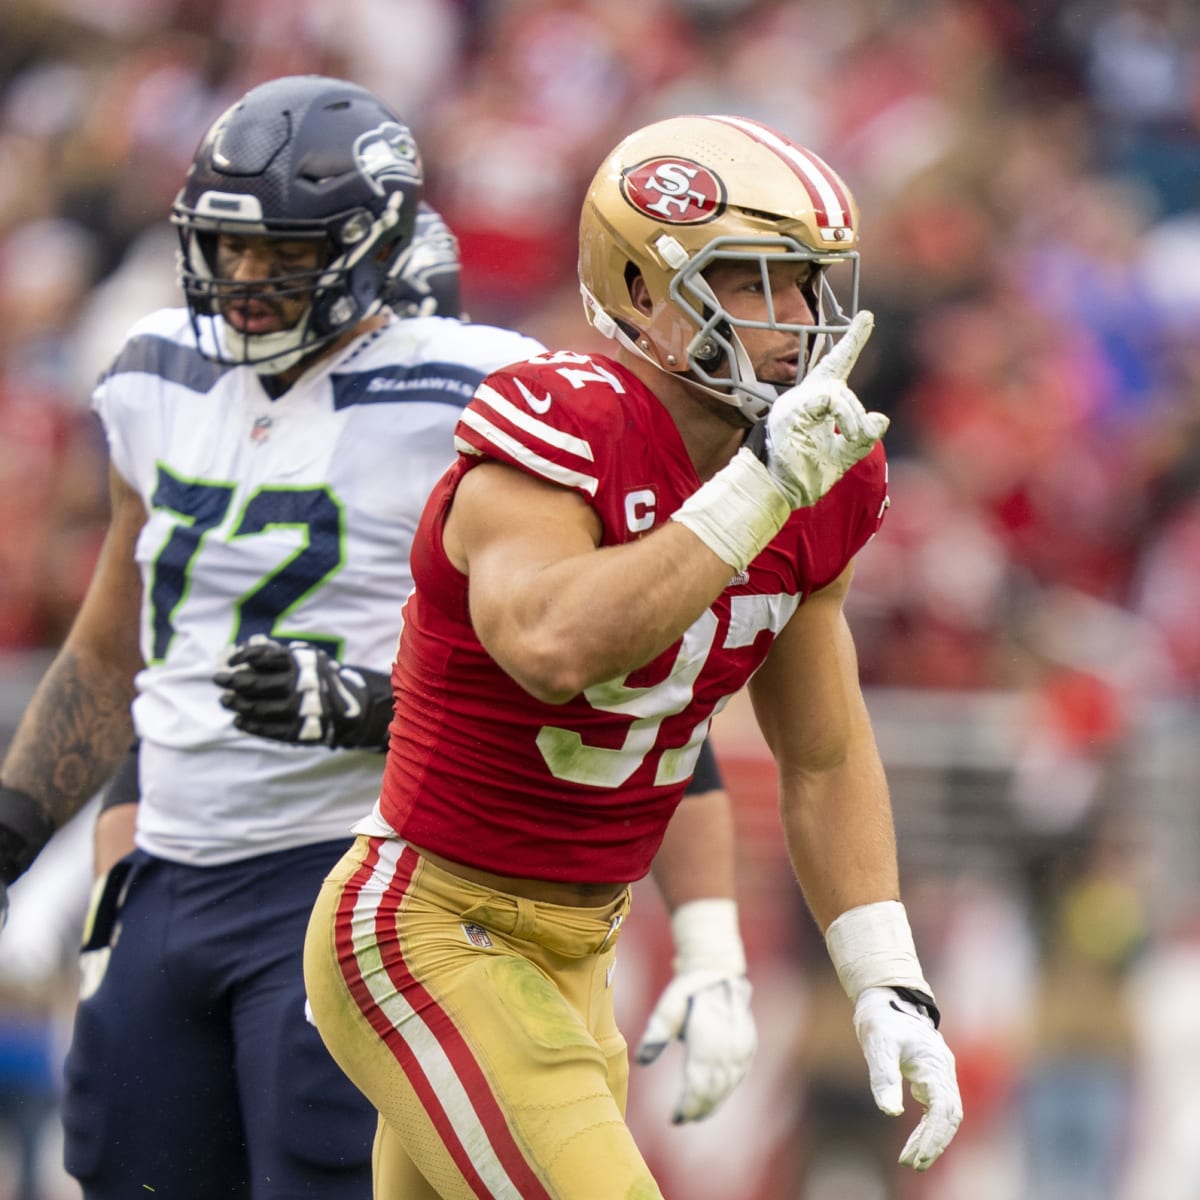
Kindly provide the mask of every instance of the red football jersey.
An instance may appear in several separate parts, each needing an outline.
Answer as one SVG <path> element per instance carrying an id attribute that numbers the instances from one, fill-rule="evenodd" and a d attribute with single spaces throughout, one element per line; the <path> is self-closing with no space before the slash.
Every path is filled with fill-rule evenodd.
<path id="1" fill-rule="evenodd" d="M 771 543 L 679 640 L 629 676 L 593 686 L 563 705 L 547 705 L 528 694 L 492 661 L 475 636 L 469 619 L 467 578 L 451 566 L 442 549 L 442 530 L 455 489 L 465 473 L 484 460 L 499 461 L 579 493 L 598 513 L 606 546 L 634 541 L 665 521 L 701 485 L 674 422 L 653 393 L 632 374 L 608 358 L 559 352 L 505 368 L 484 380 L 455 430 L 459 456 L 431 494 L 411 551 L 415 587 L 404 608 L 404 628 L 392 677 L 396 704 L 382 792 L 381 811 L 395 830 L 417 845 L 476 868 L 516 876 L 578 882 L 632 881 L 645 875 L 687 782 L 711 717 L 761 664 L 774 637 L 806 596 L 832 582 L 879 527 L 886 504 L 886 464 L 881 446 L 859 464 L 815 507 L 797 511 Z"/>

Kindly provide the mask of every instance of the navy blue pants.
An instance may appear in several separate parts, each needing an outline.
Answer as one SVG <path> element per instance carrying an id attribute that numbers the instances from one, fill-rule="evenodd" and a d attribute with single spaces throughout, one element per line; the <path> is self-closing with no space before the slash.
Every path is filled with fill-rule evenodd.
<path id="1" fill-rule="evenodd" d="M 337 1067 L 304 1015 L 302 948 L 308 917 L 322 881 L 350 843 L 338 840 L 219 867 L 191 868 L 135 852 L 113 870 L 126 875 L 119 910 L 114 890 L 101 905 L 84 956 L 99 967 L 111 942 L 99 987 L 79 1005 L 65 1072 L 65 1168 L 81 1183 L 86 1200 L 301 1200 L 366 1200 L 371 1194 L 370 1161 L 377 1114 Z"/>

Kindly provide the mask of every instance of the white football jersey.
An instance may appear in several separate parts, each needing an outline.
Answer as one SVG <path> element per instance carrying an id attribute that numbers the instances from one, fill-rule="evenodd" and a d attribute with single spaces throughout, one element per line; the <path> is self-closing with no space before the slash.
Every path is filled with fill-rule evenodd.
<path id="1" fill-rule="evenodd" d="M 412 586 L 409 559 L 412 538 L 428 493 L 454 456 L 452 434 L 460 412 L 488 371 L 542 351 L 540 343 L 509 331 L 436 317 L 395 320 L 313 367 L 277 400 L 271 398 L 251 368 L 218 366 L 200 354 L 186 309 L 167 309 L 138 323 L 92 397 L 105 428 L 115 469 L 139 492 L 150 516 L 136 547 L 143 583 L 141 642 L 146 666 L 137 679 L 134 719 L 141 746 L 137 844 L 166 859 L 201 865 L 222 863 L 344 836 L 377 798 L 384 755 L 279 744 L 237 731 L 212 679 L 230 648 L 257 634 L 316 643 L 340 661 L 387 672 L 394 657 L 402 604 Z"/>

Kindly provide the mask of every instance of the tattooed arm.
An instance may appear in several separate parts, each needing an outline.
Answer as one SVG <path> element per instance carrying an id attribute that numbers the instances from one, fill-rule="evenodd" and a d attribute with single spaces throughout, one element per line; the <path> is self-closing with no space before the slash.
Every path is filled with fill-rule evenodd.
<path id="1" fill-rule="evenodd" d="M 139 495 L 114 471 L 110 471 L 112 518 L 88 592 L 64 644 L 39 685 L 19 725 L 0 772 L 0 884 L 10 883 L 27 867 L 52 833 L 76 813 L 108 779 L 134 739 L 130 708 L 134 695 L 134 677 L 142 665 L 139 643 L 140 578 L 133 550 L 147 514 Z"/>

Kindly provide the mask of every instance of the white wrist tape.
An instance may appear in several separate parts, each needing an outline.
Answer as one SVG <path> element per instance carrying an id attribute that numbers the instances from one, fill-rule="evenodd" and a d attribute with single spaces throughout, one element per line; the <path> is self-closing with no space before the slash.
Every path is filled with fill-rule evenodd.
<path id="1" fill-rule="evenodd" d="M 853 1003 L 865 988 L 881 986 L 908 987 L 933 996 L 932 989 L 922 975 L 904 905 L 897 901 L 884 901 L 853 908 L 843 913 L 829 925 L 825 937 L 828 952 L 844 989 Z"/>
<path id="2" fill-rule="evenodd" d="M 746 974 L 746 962 L 743 944 L 739 933 L 737 905 L 733 899 L 705 898 L 682 904 L 671 913 L 671 927 L 676 953 L 673 968 L 676 975 L 694 971 L 707 970 L 735 976 Z"/>
<path id="3" fill-rule="evenodd" d="M 689 529 L 736 572 L 743 571 L 780 530 L 793 511 L 789 501 L 766 467 L 751 450 L 742 447 L 730 462 L 688 498 L 671 517 Z"/>

